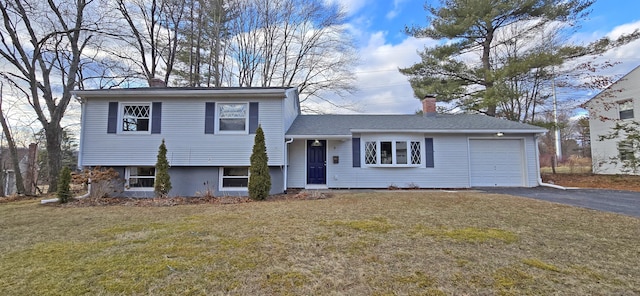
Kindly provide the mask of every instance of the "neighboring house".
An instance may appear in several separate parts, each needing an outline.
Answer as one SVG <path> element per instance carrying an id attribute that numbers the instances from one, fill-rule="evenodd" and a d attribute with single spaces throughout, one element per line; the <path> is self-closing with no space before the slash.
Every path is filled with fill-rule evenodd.
<path id="1" fill-rule="evenodd" d="M 628 142 L 621 138 L 600 140 L 601 136 L 605 136 L 613 132 L 612 128 L 618 123 L 628 123 L 634 121 L 639 122 L 640 116 L 640 66 L 636 68 L 585 103 L 584 105 L 589 112 L 589 122 L 592 157 L 593 172 L 597 174 L 621 174 L 627 171 L 623 166 L 620 160 L 624 160 L 629 157 L 640 157 L 634 155 L 640 148 L 634 147 L 633 143 Z"/>
<path id="2" fill-rule="evenodd" d="M 219 195 L 246 195 L 251 151 L 256 127 L 260 124 L 264 130 L 272 184 L 271 194 L 282 193 L 288 188 L 386 188 L 393 186 L 404 188 L 465 188 L 483 186 L 508 186 L 531 187 L 539 185 L 539 165 L 536 137 L 545 130 L 535 126 L 479 115 L 444 115 L 435 113 L 435 98 L 423 100 L 424 115 L 301 115 L 297 90 L 293 88 L 140 88 L 136 89 L 90 90 L 74 92 L 82 101 L 82 126 L 80 144 L 79 167 L 114 167 L 124 179 L 120 194 L 127 196 L 152 196 L 158 145 L 165 139 L 173 188 L 170 195 L 193 196 L 209 191 Z"/>

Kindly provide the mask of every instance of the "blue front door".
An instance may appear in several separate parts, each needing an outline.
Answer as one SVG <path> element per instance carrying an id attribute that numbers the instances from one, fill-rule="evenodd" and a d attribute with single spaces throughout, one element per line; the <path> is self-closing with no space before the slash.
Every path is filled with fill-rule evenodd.
<path id="1" fill-rule="evenodd" d="M 326 184 L 326 140 L 307 140 L 307 184 Z"/>

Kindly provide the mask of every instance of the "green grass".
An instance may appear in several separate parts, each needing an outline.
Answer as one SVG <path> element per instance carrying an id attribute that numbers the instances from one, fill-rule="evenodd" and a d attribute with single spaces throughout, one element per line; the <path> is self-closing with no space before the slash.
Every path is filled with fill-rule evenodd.
<path id="1" fill-rule="evenodd" d="M 395 192 L 346 194 L 323 200 L 264 202 L 223 205 L 191 205 L 168 207 L 131 207 L 115 206 L 80 208 L 38 205 L 35 201 L 23 201 L 0 204 L 0 295 L 171 295 L 315 295 L 336 294 L 359 295 L 631 295 L 640 294 L 640 219 L 503 195 L 489 195 L 466 191 L 456 192 Z"/>

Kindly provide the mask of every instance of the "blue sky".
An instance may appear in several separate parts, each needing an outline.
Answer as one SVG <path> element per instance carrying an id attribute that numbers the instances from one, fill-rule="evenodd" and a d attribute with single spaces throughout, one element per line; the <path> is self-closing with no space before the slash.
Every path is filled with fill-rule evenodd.
<path id="1" fill-rule="evenodd" d="M 413 38 L 404 34 L 403 29 L 408 25 L 426 26 L 426 14 L 423 0 L 393 0 L 387 1 L 365 0 L 326 0 L 329 2 L 338 3 L 346 9 L 349 15 L 351 29 L 358 43 L 360 59 L 360 65 L 356 68 L 357 82 L 360 91 L 346 100 L 345 104 L 350 104 L 357 112 L 370 113 L 412 113 L 421 107 L 414 97 L 406 77 L 398 73 L 398 67 L 407 67 L 419 61 L 417 51 L 434 44 L 433 40 Z M 591 8 L 591 15 L 581 23 L 581 27 L 572 39 L 587 43 L 603 36 L 616 36 L 622 33 L 628 33 L 640 27 L 640 0 L 598 0 Z M 602 57 L 619 64 L 607 72 L 612 75 L 621 76 L 640 64 L 640 45 L 640 41 L 635 41 L 628 45 L 606 54 Z M 585 93 L 573 101 L 583 101 L 596 93 Z M 330 112 L 344 112 L 344 111 L 328 108 Z M 564 94 L 568 96 L 577 96 L 574 94 Z M 429 0 L 432 4 L 435 0 Z"/>

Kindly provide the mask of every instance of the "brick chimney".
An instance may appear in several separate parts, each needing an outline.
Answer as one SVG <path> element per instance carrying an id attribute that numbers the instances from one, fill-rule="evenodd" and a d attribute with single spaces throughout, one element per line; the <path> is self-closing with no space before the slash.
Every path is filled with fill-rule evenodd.
<path id="1" fill-rule="evenodd" d="M 157 88 L 166 87 L 166 83 L 163 79 L 159 78 L 151 78 L 148 83 L 149 83 L 149 87 L 153 88 Z"/>
<path id="2" fill-rule="evenodd" d="M 436 114 L 436 97 L 433 95 L 426 95 L 422 101 L 422 111 L 424 116 L 432 116 Z"/>

